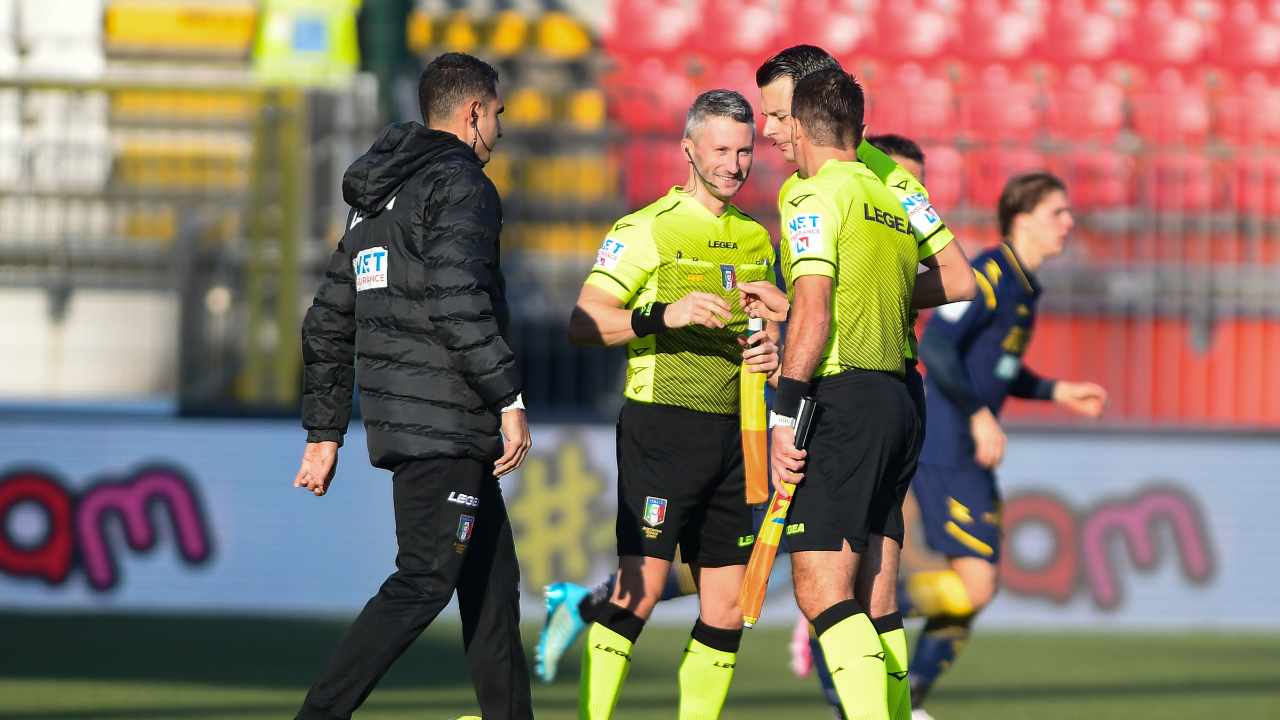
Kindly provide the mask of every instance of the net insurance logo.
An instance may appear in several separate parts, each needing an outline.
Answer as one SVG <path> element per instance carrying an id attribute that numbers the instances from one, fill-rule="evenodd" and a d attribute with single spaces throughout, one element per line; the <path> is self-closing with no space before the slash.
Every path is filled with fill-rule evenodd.
<path id="1" fill-rule="evenodd" d="M 101 593 L 116 588 L 123 578 L 106 520 L 114 516 L 122 523 L 127 544 L 136 554 L 156 548 L 160 535 L 154 523 L 158 508 L 165 508 L 182 561 L 189 566 L 205 565 L 213 553 L 211 533 L 193 484 L 183 472 L 169 465 L 148 465 L 122 477 L 101 478 L 78 492 L 51 472 L 32 468 L 12 469 L 0 474 L 0 573 L 15 578 L 37 578 L 55 587 L 66 586 L 77 566 L 83 571 L 89 587 Z"/>

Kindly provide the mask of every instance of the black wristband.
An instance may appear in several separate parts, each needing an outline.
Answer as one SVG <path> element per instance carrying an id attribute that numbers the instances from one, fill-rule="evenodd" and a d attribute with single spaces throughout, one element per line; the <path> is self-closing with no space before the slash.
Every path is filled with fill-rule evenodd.
<path id="1" fill-rule="evenodd" d="M 798 412 L 801 398 L 808 393 L 810 386 L 809 382 L 783 376 L 779 379 L 775 395 L 773 412 L 781 416 L 794 418 Z"/>
<path id="2" fill-rule="evenodd" d="M 631 326 L 637 337 L 643 337 L 660 333 L 667 329 L 663 317 L 667 303 L 654 302 L 643 306 L 635 308 L 631 316 Z"/>

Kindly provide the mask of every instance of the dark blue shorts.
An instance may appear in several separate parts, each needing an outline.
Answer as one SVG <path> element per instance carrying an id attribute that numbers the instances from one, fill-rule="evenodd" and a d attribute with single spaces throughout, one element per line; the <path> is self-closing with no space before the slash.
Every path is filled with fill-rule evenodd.
<path id="1" fill-rule="evenodd" d="M 1000 498 L 994 473 L 977 466 L 950 467 L 920 463 L 910 487 L 919 506 L 927 544 L 934 550 L 949 557 L 977 557 L 996 564 L 999 560 L 1001 543 Z"/>

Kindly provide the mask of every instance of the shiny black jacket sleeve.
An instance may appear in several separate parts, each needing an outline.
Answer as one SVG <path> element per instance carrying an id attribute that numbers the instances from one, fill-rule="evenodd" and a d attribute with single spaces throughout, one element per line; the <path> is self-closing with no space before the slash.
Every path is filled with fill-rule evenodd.
<path id="1" fill-rule="evenodd" d="M 426 199 L 423 256 L 428 269 L 425 309 L 436 334 L 454 356 L 458 370 L 491 410 L 499 410 L 514 400 L 522 386 L 514 354 L 503 337 L 507 316 L 504 282 L 500 265 L 501 203 L 495 188 L 478 165 L 466 164 L 443 176 Z"/>
<path id="2" fill-rule="evenodd" d="M 341 444 L 351 416 L 355 370 L 355 285 L 351 254 L 341 241 L 328 261 L 324 277 L 312 304 L 304 319 L 302 329 L 304 371 L 303 376 L 302 423 L 308 433 L 307 442 L 335 441 Z"/>

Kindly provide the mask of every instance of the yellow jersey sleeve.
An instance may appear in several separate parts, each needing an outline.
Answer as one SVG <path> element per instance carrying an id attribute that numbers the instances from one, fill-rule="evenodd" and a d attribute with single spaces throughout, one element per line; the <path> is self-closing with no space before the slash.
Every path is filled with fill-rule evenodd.
<path id="1" fill-rule="evenodd" d="M 782 211 L 782 242 L 786 243 L 789 251 L 790 267 L 785 270 L 792 285 L 797 277 L 808 275 L 819 275 L 834 278 L 837 270 L 837 240 L 842 219 L 831 203 L 824 198 L 808 183 L 795 183 L 781 205 Z"/>
<path id="2" fill-rule="evenodd" d="M 658 252 L 651 233 L 651 223 L 638 218 L 625 218 L 616 224 L 606 236 L 596 256 L 596 260 L 584 284 L 602 289 L 625 304 L 629 305 L 647 284 L 659 265 Z"/>
<path id="3" fill-rule="evenodd" d="M 917 259 L 923 260 L 935 255 L 955 239 L 954 233 L 945 225 L 931 203 L 927 189 L 917 178 L 882 151 L 864 139 L 857 149 L 857 156 L 890 190 L 906 212 L 918 246 Z"/>

